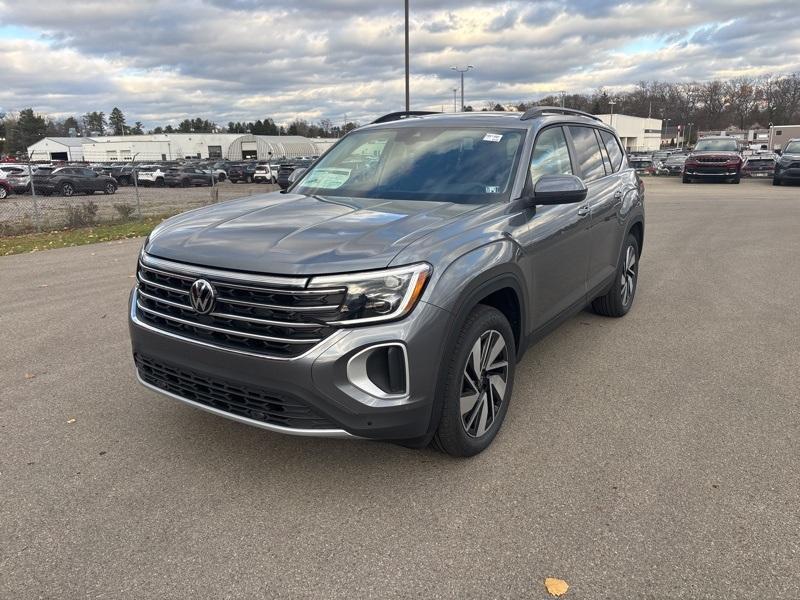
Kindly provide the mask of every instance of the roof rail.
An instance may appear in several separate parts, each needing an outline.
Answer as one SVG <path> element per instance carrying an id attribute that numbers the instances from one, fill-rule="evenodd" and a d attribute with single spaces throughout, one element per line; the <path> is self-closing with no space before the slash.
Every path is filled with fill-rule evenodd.
<path id="1" fill-rule="evenodd" d="M 400 111 L 387 114 L 376 119 L 372 124 L 384 123 L 403 119 L 416 116 L 421 116 L 435 114 L 440 114 L 439 112 L 429 111 Z"/>
<path id="2" fill-rule="evenodd" d="M 558 114 L 587 117 L 602 122 L 602 119 L 589 113 L 575 109 L 545 106 L 538 106 L 527 110 L 519 120 L 527 120 L 542 116 L 549 114 Z"/>

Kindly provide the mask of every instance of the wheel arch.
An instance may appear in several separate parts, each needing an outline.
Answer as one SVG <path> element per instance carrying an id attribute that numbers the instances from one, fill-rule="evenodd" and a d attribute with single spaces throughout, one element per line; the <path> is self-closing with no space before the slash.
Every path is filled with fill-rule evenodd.
<path id="1" fill-rule="evenodd" d="M 644 237 L 644 224 L 643 220 L 639 217 L 633 221 L 627 229 L 625 238 L 629 234 L 633 234 L 637 241 L 639 249 L 640 257 L 643 251 Z"/>

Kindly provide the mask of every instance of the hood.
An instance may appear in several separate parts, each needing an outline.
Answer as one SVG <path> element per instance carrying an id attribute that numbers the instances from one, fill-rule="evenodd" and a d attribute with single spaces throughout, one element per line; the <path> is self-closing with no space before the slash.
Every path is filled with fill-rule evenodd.
<path id="1" fill-rule="evenodd" d="M 405 246 L 471 211 L 480 210 L 481 206 L 434 202 L 340 198 L 271 193 L 201 208 L 168 220 L 152 232 L 146 251 L 155 256 L 171 260 L 213 267 L 269 274 L 304 275 L 332 273 L 384 268 Z"/>
<path id="2" fill-rule="evenodd" d="M 740 159 L 741 155 L 737 152 L 733 151 L 694 151 L 686 158 L 688 160 L 701 157 L 708 158 L 718 158 L 723 161 L 734 159 Z"/>

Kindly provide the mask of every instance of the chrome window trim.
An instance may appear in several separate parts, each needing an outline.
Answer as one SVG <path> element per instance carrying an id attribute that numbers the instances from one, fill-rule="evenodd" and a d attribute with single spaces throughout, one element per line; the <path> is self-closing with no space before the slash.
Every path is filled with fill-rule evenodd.
<path id="1" fill-rule="evenodd" d="M 204 411 L 238 422 L 274 432 L 296 436 L 328 438 L 358 438 L 342 429 L 308 429 L 292 428 L 266 423 L 231 413 L 199 403 L 153 385 L 143 380 L 137 368 L 136 377 L 140 384 L 149 389 L 163 395 Z"/>

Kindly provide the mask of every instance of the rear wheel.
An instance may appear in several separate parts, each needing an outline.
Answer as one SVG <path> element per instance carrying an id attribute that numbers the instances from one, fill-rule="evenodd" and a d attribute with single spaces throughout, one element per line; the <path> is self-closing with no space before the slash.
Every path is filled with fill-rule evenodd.
<path id="1" fill-rule="evenodd" d="M 111 195 L 115 193 L 117 188 L 115 184 L 114 183 L 108 182 L 105 187 L 103 191 L 105 195 Z"/>
<path id="2" fill-rule="evenodd" d="M 612 317 L 623 317 L 630 309 L 634 300 L 638 279 L 638 262 L 640 251 L 638 241 L 634 235 L 628 234 L 619 259 L 614 282 L 606 294 L 593 300 L 591 305 L 594 312 L 601 315 Z"/>
<path id="3" fill-rule="evenodd" d="M 689 183 L 693 182 L 691 180 L 688 176 L 684 175 L 682 177 L 682 183 L 687 184 L 685 183 Z"/>
<path id="4" fill-rule="evenodd" d="M 125 186 L 129 185 L 130 181 L 129 177 L 125 176 L 121 176 L 118 180 L 119 184 L 123 186 Z"/>
<path id="5" fill-rule="evenodd" d="M 489 446 L 498 432 L 506 415 L 512 392 L 516 361 L 514 336 L 507 318 L 495 308 L 479 304 L 470 314 L 462 326 L 446 370 L 439 376 L 444 378 L 438 388 L 443 389 L 444 399 L 440 420 L 433 442 L 437 448 L 451 455 L 465 457 L 477 454 Z"/>
<path id="6" fill-rule="evenodd" d="M 777 177 L 773 177 L 772 181 L 772 185 L 774 186 L 778 186 L 782 185 L 782 184 L 781 180 Z"/>
<path id="7" fill-rule="evenodd" d="M 75 195 L 75 189 L 72 183 L 66 182 L 61 185 L 61 195 L 69 197 Z"/>
<path id="8" fill-rule="evenodd" d="M 185 188 L 188 187 L 189 187 L 190 183 L 188 179 L 182 179 L 180 183 L 180 186 Z"/>
<path id="9" fill-rule="evenodd" d="M 740 183 L 741 177 L 738 175 L 731 180 L 731 183 L 735 184 L 739 184 Z"/>
<path id="10" fill-rule="evenodd" d="M 8 192 L 6 188 L 2 186 L 0 186 L 0 199 L 4 199 L 8 197 Z"/>
<path id="11" fill-rule="evenodd" d="M 163 187 L 165 186 L 165 182 L 163 178 L 157 178 L 155 183 L 156 187 Z"/>

